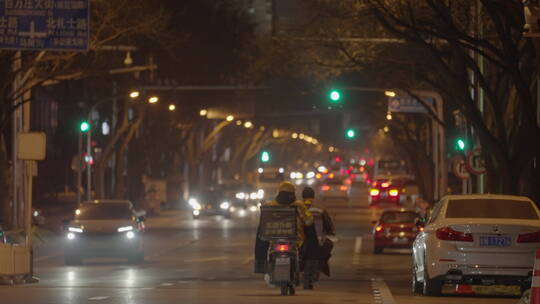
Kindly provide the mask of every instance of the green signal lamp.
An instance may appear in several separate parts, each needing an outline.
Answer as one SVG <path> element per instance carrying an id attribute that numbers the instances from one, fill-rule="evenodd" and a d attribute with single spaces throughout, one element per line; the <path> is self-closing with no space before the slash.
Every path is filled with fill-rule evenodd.
<path id="1" fill-rule="evenodd" d="M 342 97 L 340 92 L 336 90 L 332 90 L 329 94 L 330 99 L 331 103 L 339 103 Z"/>
<path id="2" fill-rule="evenodd" d="M 345 134 L 348 139 L 354 139 L 356 136 L 356 131 L 353 129 L 347 129 Z"/>
<path id="3" fill-rule="evenodd" d="M 260 158 L 261 162 L 266 163 L 270 161 L 270 153 L 267 151 L 263 151 Z"/>
<path id="4" fill-rule="evenodd" d="M 456 143 L 457 145 L 457 149 L 463 151 L 465 150 L 466 146 L 466 144 L 464 140 L 460 138 L 459 138 Z"/>
<path id="5" fill-rule="evenodd" d="M 90 128 L 90 126 L 88 122 L 85 121 L 81 122 L 80 127 L 80 131 L 84 133 L 85 133 L 86 131 L 87 133 Z"/>

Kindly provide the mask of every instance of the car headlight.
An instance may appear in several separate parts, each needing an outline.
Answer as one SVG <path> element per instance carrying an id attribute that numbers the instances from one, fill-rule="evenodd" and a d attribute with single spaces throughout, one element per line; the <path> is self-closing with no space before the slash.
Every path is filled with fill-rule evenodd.
<path id="1" fill-rule="evenodd" d="M 223 209 L 228 209 L 230 206 L 229 202 L 223 202 L 220 204 L 220 208 Z"/>
<path id="2" fill-rule="evenodd" d="M 263 199 L 264 197 L 264 195 L 265 193 L 263 189 L 259 189 L 257 192 L 257 199 Z"/>
<path id="3" fill-rule="evenodd" d="M 252 212 L 255 212 L 259 209 L 255 206 L 250 206 L 249 210 Z"/>
<path id="4" fill-rule="evenodd" d="M 75 233 L 69 232 L 66 237 L 67 237 L 68 240 L 74 240 L 75 238 Z"/>
<path id="5" fill-rule="evenodd" d="M 245 198 L 245 194 L 242 192 L 238 192 L 240 193 L 236 193 L 236 197 L 237 199 L 241 199 L 241 200 Z"/>
<path id="6" fill-rule="evenodd" d="M 38 217 L 40 215 L 39 211 L 35 210 L 33 213 L 34 218 L 35 217 Z"/>
<path id="7" fill-rule="evenodd" d="M 126 233 L 126 237 L 129 239 L 133 239 L 135 237 L 135 233 L 133 231 L 129 231 Z"/>
<path id="8" fill-rule="evenodd" d="M 118 232 L 122 232 L 131 231 L 133 230 L 133 226 L 124 226 L 126 227 L 121 227 L 117 229 Z"/>
<path id="9" fill-rule="evenodd" d="M 68 231 L 72 233 L 83 233 L 83 229 L 80 227 L 68 227 Z"/>
<path id="10" fill-rule="evenodd" d="M 257 199 L 257 193 L 253 192 L 251 193 L 250 193 L 249 197 L 252 201 L 253 200 Z"/>
<path id="11" fill-rule="evenodd" d="M 199 210 L 193 210 L 193 215 L 197 216 L 201 213 L 200 212 Z"/>

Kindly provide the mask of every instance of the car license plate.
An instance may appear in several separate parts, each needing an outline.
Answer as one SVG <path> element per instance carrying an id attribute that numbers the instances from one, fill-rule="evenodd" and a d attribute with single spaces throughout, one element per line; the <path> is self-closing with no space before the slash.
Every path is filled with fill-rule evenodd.
<path id="1" fill-rule="evenodd" d="M 406 238 L 402 238 L 396 237 L 394 238 L 393 239 L 393 243 L 402 244 L 407 243 L 408 241 L 408 239 Z"/>
<path id="2" fill-rule="evenodd" d="M 511 237 L 507 236 L 481 236 L 480 239 L 480 246 L 489 246 L 506 247 L 511 246 Z"/>
<path id="3" fill-rule="evenodd" d="M 281 258 L 276 258 L 276 265 L 286 265 L 290 264 L 290 258 L 288 257 L 283 257 Z"/>
<path id="4" fill-rule="evenodd" d="M 388 197 L 388 193 L 386 192 L 381 192 L 381 196 L 380 194 L 381 198 L 387 198 Z"/>

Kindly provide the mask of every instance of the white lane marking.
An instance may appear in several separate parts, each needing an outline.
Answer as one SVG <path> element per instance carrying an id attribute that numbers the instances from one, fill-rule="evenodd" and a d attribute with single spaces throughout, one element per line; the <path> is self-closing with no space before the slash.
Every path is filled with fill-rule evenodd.
<path id="1" fill-rule="evenodd" d="M 396 304 L 396 303 L 390 290 L 386 283 L 385 283 L 383 279 L 372 279 L 371 281 L 372 289 L 374 300 L 375 303 L 386 304 Z"/>
<path id="2" fill-rule="evenodd" d="M 242 261 L 242 265 L 246 265 L 253 261 L 254 260 L 254 256 L 253 255 L 249 257 Z"/>
<path id="3" fill-rule="evenodd" d="M 229 258 L 225 256 L 220 256 L 222 257 L 212 257 L 206 258 L 190 259 L 186 259 L 183 261 L 187 263 L 194 262 L 206 262 L 217 261 L 226 260 Z"/>
<path id="4" fill-rule="evenodd" d="M 163 283 L 159 286 L 169 287 L 175 285 L 172 283 Z"/>
<path id="5" fill-rule="evenodd" d="M 39 258 L 34 258 L 34 262 L 38 262 L 46 260 L 55 258 L 63 255 L 63 253 L 57 253 L 47 256 L 37 257 Z"/>
<path id="6" fill-rule="evenodd" d="M 100 301 L 105 300 L 111 297 L 107 296 L 98 296 L 96 297 L 92 297 L 87 300 L 92 301 Z"/>
<path id="7" fill-rule="evenodd" d="M 358 237 L 356 237 L 354 251 L 355 254 L 360 254 L 361 252 L 362 246 L 362 242 L 363 238 L 360 236 Z"/>

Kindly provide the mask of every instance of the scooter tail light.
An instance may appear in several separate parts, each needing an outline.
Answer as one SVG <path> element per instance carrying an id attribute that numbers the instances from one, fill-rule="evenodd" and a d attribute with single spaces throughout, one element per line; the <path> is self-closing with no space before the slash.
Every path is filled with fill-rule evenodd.
<path id="1" fill-rule="evenodd" d="M 276 245 L 276 251 L 280 252 L 284 252 L 289 251 L 289 245 L 287 244 L 280 244 Z"/>
<path id="2" fill-rule="evenodd" d="M 340 185 L 340 190 L 343 191 L 347 191 L 347 186 L 342 185 L 341 187 Z"/>
<path id="3" fill-rule="evenodd" d="M 399 190 L 395 189 L 392 189 L 388 191 L 389 196 L 393 197 L 397 197 L 399 194 Z"/>
<path id="4" fill-rule="evenodd" d="M 381 182 L 381 187 L 384 188 L 388 188 L 390 185 L 391 184 L 387 182 L 383 182 L 382 184 Z"/>
<path id="5" fill-rule="evenodd" d="M 329 191 L 330 190 L 330 186 L 326 185 L 323 185 L 321 188 L 322 191 Z"/>
<path id="6" fill-rule="evenodd" d="M 540 231 L 537 231 L 537 232 L 522 234 L 519 235 L 517 239 L 517 243 L 540 243 Z"/>
<path id="7" fill-rule="evenodd" d="M 436 237 L 440 240 L 454 241 L 467 242 L 473 242 L 473 238 L 472 234 L 463 232 L 457 231 L 449 227 L 445 227 L 438 229 L 436 232 Z"/>
<path id="8" fill-rule="evenodd" d="M 383 230 L 383 226 L 381 225 L 379 225 L 375 227 L 375 231 L 377 232 L 381 232 Z"/>

